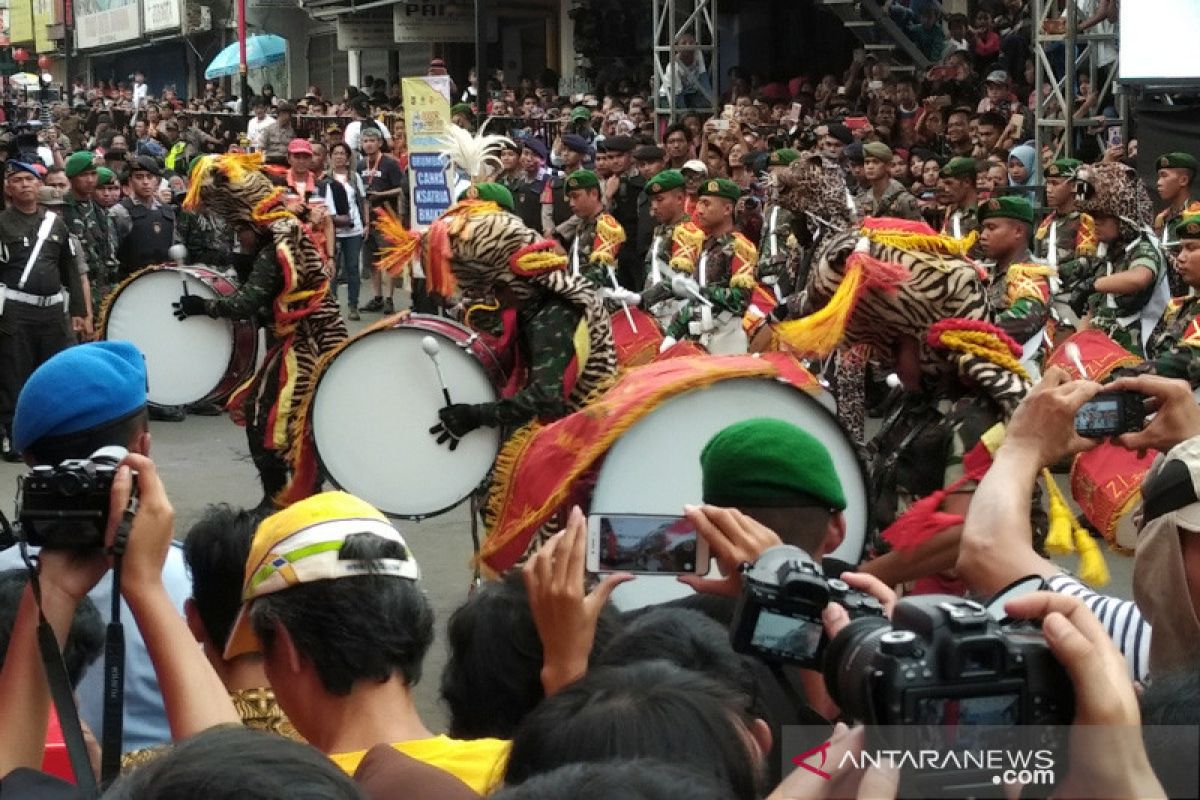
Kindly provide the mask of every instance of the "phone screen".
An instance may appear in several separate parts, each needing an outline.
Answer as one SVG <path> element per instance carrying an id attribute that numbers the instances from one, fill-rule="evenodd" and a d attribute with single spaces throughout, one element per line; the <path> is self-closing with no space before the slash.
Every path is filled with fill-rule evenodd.
<path id="1" fill-rule="evenodd" d="M 692 523 L 682 516 L 607 515 L 599 519 L 598 572 L 676 573 L 680 574 L 696 572 L 697 534 Z"/>
<path id="2" fill-rule="evenodd" d="M 1109 128 L 1107 132 L 1107 143 L 1108 147 L 1116 147 L 1123 144 L 1122 131 L 1120 127 L 1113 126 Z"/>
<path id="3" fill-rule="evenodd" d="M 1106 436 L 1121 432 L 1122 410 L 1120 396 L 1094 398 L 1082 406 L 1076 414 L 1075 427 L 1080 436 L 1091 437 Z"/>

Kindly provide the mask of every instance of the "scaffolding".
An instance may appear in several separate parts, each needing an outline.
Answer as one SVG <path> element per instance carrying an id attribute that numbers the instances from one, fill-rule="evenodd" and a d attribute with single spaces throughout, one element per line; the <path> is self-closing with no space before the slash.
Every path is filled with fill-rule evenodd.
<path id="1" fill-rule="evenodd" d="M 717 0 L 653 0 L 654 36 L 654 72 L 653 85 L 656 113 L 660 120 L 676 121 L 682 113 L 693 111 L 713 116 L 719 107 L 717 27 Z M 693 60 L 690 65 L 679 59 L 689 53 Z M 699 72 L 695 68 L 697 64 L 703 67 Z M 686 90 L 677 93 L 674 88 Z"/>
<path id="2" fill-rule="evenodd" d="M 1119 23 L 1114 23 L 1112 33 L 1079 32 L 1079 0 L 1066 0 L 1065 14 L 1062 13 L 1063 0 L 1034 0 L 1035 114 L 1035 138 L 1037 154 L 1038 184 L 1043 183 L 1043 160 L 1040 156 L 1048 146 L 1056 159 L 1074 157 L 1078 133 L 1090 128 L 1121 129 L 1121 142 L 1128 141 L 1129 125 L 1128 96 L 1118 81 L 1118 54 Z M 1078 76 L 1085 73 L 1088 77 L 1092 104 L 1081 113 L 1076 106 Z M 1115 116 L 1103 116 L 1103 108 L 1109 105 L 1115 110 Z"/>

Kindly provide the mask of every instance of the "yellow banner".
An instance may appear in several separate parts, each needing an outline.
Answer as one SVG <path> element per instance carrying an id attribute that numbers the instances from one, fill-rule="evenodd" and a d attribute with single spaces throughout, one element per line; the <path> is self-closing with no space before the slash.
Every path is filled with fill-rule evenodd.
<path id="1" fill-rule="evenodd" d="M 443 137 L 448 130 L 450 122 L 449 83 L 447 76 L 424 76 L 402 79 L 402 91 L 405 113 L 405 124 L 408 143 L 411 210 L 410 227 L 423 230 L 447 209 L 453 202 L 445 168 L 438 155 L 444 148 Z"/>
<path id="2" fill-rule="evenodd" d="M 33 13 L 32 0 L 10 0 L 9 13 L 10 23 L 10 40 L 13 45 L 27 44 L 34 41 Z"/>

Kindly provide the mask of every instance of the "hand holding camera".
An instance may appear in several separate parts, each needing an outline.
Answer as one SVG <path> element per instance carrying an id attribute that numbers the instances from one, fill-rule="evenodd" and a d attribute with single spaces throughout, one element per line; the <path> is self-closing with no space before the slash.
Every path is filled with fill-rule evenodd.
<path id="1" fill-rule="evenodd" d="M 1003 449 L 1026 451 L 1036 458 L 1039 467 L 1049 466 L 1066 456 L 1092 449 L 1098 442 L 1094 439 L 1088 439 L 1076 432 L 1075 419 L 1080 407 L 1097 395 L 1103 387 L 1092 381 L 1073 380 L 1065 370 L 1057 367 L 1049 367 L 1042 379 L 1023 400 L 1007 425 Z"/>
<path id="2" fill-rule="evenodd" d="M 1106 388 L 1111 391 L 1133 391 L 1147 397 L 1146 406 L 1154 415 L 1140 431 L 1124 433 L 1116 438 L 1116 442 L 1127 449 L 1141 451 L 1153 449 L 1166 452 L 1181 442 L 1200 434 L 1200 408 L 1197 404 L 1191 388 L 1187 382 L 1151 375 L 1117 379 Z"/>

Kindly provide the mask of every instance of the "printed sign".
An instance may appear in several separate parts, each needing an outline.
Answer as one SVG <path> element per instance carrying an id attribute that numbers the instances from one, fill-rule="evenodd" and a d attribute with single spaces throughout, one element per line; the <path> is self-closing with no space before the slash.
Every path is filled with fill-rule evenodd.
<path id="1" fill-rule="evenodd" d="M 402 89 L 405 111 L 405 121 L 409 150 L 410 207 L 412 212 L 410 224 L 414 229 L 423 230 L 450 206 L 453 200 L 446 170 L 439 152 L 443 149 L 442 139 L 450 123 L 450 106 L 448 98 L 436 84 L 444 82 L 444 76 L 403 78 Z"/>
<path id="2" fill-rule="evenodd" d="M 474 12 L 471 4 L 443 2 L 398 2 L 393 7 L 394 42 L 399 43 L 438 43 L 474 41 Z"/>
<path id="3" fill-rule="evenodd" d="M 88 49 L 136 39 L 140 37 L 139 12 L 139 3 L 135 0 L 76 0 L 74 7 L 75 13 L 75 44 L 78 49 Z"/>
<path id="4" fill-rule="evenodd" d="M 181 19 L 180 0 L 142 0 L 143 26 L 145 33 L 176 29 L 181 27 Z"/>

